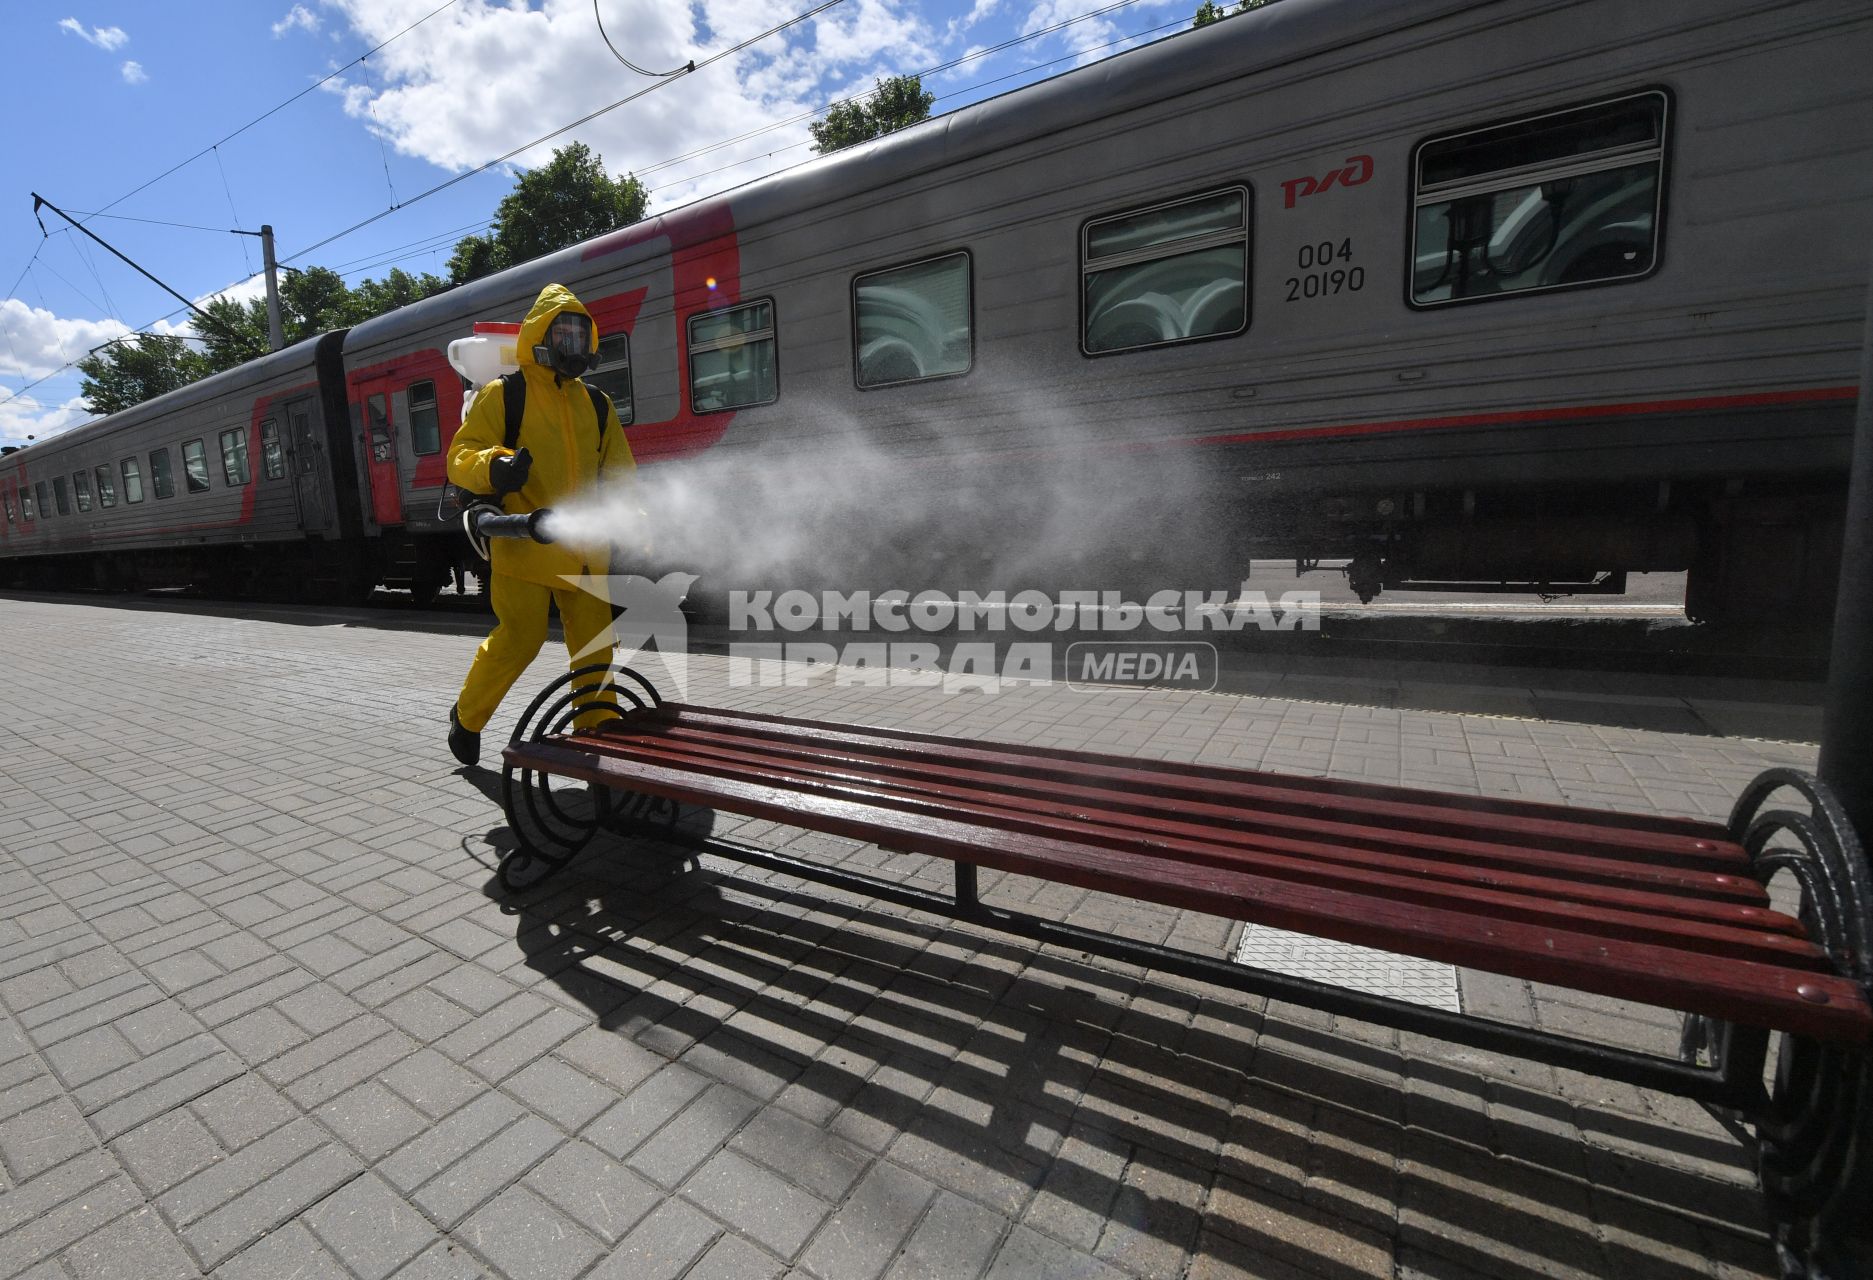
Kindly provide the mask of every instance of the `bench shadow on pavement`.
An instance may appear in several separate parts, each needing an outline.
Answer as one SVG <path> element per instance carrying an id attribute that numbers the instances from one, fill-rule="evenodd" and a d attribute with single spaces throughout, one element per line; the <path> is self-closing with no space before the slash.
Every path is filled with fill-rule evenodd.
<path id="1" fill-rule="evenodd" d="M 797 1132 L 847 1163 L 881 1157 L 1067 1246 L 1140 1274 L 1190 1271 L 1277 1277 L 1415 1274 L 1445 1280 L 1533 1280 L 1554 1275 L 1692 1277 L 1726 1265 L 1743 1275 L 1775 1273 L 1746 1151 L 1710 1124 L 1578 1103 L 1559 1092 L 1548 1069 L 1380 1031 L 1123 965 L 1108 965 L 745 867 L 725 876 L 678 844 L 604 838 L 548 883 L 505 904 L 527 965 L 591 1011 L 599 1025 L 645 1048 L 792 1114 Z M 685 809 L 688 835 L 706 834 L 714 816 Z"/>

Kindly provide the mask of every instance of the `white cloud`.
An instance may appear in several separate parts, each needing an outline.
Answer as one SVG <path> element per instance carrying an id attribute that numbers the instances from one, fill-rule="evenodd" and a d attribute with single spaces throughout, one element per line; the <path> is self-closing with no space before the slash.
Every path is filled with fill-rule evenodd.
<path id="1" fill-rule="evenodd" d="M 149 78 L 140 63 L 134 60 L 127 60 L 122 64 L 121 71 L 122 77 L 126 83 L 134 85 L 146 82 Z"/>
<path id="2" fill-rule="evenodd" d="M 457 172 L 472 167 L 654 82 L 621 67 L 598 37 L 589 0 L 546 0 L 540 9 L 464 0 L 370 57 L 369 75 L 330 83 L 348 112 L 403 153 Z M 633 171 L 809 111 L 850 87 L 940 60 L 935 33 L 897 0 L 849 0 L 844 4 L 516 157 L 521 167 L 543 163 L 554 147 L 576 139 L 594 148 L 614 175 Z M 660 69 L 681 65 L 763 32 L 784 16 L 767 0 L 722 0 L 702 10 L 661 0 L 604 0 L 605 29 L 619 49 L 637 65 Z M 804 120 L 717 150 L 646 178 L 658 209 L 731 186 L 808 157 Z M 362 40 L 380 42 L 433 8 L 433 0 L 326 0 Z"/>
<path id="3" fill-rule="evenodd" d="M 29 434 L 42 441 L 93 418 L 79 396 L 55 405 L 47 405 L 29 394 L 10 398 L 0 392 L 0 444 L 24 445 Z"/>
<path id="4" fill-rule="evenodd" d="M 315 33 L 319 30 L 320 22 L 319 17 L 303 4 L 294 4 L 288 13 L 270 27 L 275 38 L 284 36 L 294 29 L 301 29 L 309 33 Z"/>
<path id="5" fill-rule="evenodd" d="M 58 23 L 59 28 L 68 32 L 105 51 L 114 51 L 129 42 L 129 37 L 122 29 L 114 26 L 88 29 L 75 17 L 67 17 Z"/>
<path id="6" fill-rule="evenodd" d="M 84 356 L 93 347 L 129 332 L 128 327 L 116 319 L 94 320 L 64 318 L 14 297 L 0 301 L 0 376 L 21 378 L 28 381 L 49 375 L 68 363 Z"/>

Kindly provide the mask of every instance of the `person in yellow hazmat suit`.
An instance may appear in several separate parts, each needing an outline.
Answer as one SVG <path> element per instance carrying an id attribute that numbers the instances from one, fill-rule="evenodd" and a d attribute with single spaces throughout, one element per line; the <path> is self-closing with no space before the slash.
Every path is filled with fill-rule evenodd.
<path id="1" fill-rule="evenodd" d="M 542 290 L 522 324 L 516 348 L 526 398 L 515 448 L 505 447 L 506 411 L 501 382 L 489 381 L 477 395 L 448 452 L 447 471 L 450 482 L 477 493 L 494 494 L 507 513 L 523 513 L 549 507 L 597 483 L 614 484 L 634 471 L 635 463 L 615 410 L 608 405 L 602 422 L 593 397 L 578 379 L 595 361 L 599 334 L 587 310 L 567 288 L 553 283 Z M 609 573 L 608 552 L 526 540 L 496 539 L 492 541 L 489 591 L 497 625 L 476 653 L 450 717 L 449 747 L 464 766 L 478 763 L 481 732 L 516 679 L 536 657 L 546 638 L 550 603 L 558 606 L 567 647 L 579 666 L 610 660 L 611 652 L 599 637 L 612 627 L 610 602 L 579 589 L 570 579 Z"/>

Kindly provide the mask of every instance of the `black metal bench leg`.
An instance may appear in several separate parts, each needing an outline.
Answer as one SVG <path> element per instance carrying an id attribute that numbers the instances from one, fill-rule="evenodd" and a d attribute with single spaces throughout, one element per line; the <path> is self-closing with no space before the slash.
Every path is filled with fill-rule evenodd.
<path id="1" fill-rule="evenodd" d="M 1814 1280 L 1856 1280 L 1873 1277 L 1873 1079 L 1873 1058 L 1865 1048 L 1843 1049 L 1784 1034 L 1781 1039 L 1775 1077 L 1752 1116 L 1758 1136 L 1760 1176 L 1776 1224 L 1777 1244 L 1787 1276 Z M 1802 888 L 1802 917 L 1839 972 L 1873 993 L 1873 878 L 1856 835 L 1826 785 L 1796 770 L 1776 769 L 1762 775 L 1746 789 L 1731 817 L 1731 831 L 1750 855 L 1755 875 L 1766 884 L 1777 872 L 1788 871 Z M 1804 795 L 1810 812 L 1762 809 L 1769 797 L 1786 786 Z M 1770 847 L 1776 837 L 1792 837 L 1798 848 Z M 1740 1059 L 1735 1084 L 1748 1084 Z"/>
<path id="2" fill-rule="evenodd" d="M 501 785 L 502 806 L 516 846 L 501 862 L 498 873 L 503 888 L 514 894 L 538 886 L 567 863 L 588 844 L 601 827 L 609 827 L 632 812 L 632 798 L 619 796 L 602 787 L 591 788 L 582 803 L 566 804 L 567 790 L 556 794 L 548 775 L 504 764 Z M 623 720 L 631 711 L 653 707 L 659 700 L 655 690 L 642 676 L 626 667 L 603 663 L 572 670 L 549 684 L 530 704 L 516 725 L 511 741 L 536 740 L 569 732 L 580 717 L 602 717 L 607 722 Z"/>
<path id="3" fill-rule="evenodd" d="M 955 866 L 955 901 L 959 917 L 965 918 L 977 912 L 980 906 L 978 891 L 978 869 L 976 864 L 957 862 Z"/>

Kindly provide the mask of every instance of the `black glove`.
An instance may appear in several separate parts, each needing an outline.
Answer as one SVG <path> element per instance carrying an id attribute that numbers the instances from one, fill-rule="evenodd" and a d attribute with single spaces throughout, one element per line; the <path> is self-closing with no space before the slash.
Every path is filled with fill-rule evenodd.
<path id="1" fill-rule="evenodd" d="M 490 463 L 489 474 L 494 493 L 497 499 L 522 489 L 529 475 L 532 459 L 529 451 L 523 447 L 513 455 L 500 457 Z"/>

